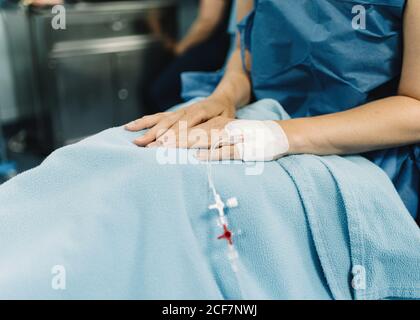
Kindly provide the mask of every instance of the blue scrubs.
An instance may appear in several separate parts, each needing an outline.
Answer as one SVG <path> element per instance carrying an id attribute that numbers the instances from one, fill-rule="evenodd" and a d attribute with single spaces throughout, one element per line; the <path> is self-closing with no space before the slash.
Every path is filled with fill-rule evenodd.
<path id="1" fill-rule="evenodd" d="M 337 112 L 356 107 L 367 102 L 395 94 L 400 77 L 402 60 L 402 21 L 406 0 L 256 0 L 256 9 L 239 24 L 243 49 L 251 51 L 252 61 L 251 77 L 255 99 L 271 98 L 280 102 L 292 117 L 303 117 Z M 415 217 L 419 210 L 420 156 L 420 144 L 412 146 L 369 153 L 365 156 L 381 167 L 390 177 L 411 214 Z"/>

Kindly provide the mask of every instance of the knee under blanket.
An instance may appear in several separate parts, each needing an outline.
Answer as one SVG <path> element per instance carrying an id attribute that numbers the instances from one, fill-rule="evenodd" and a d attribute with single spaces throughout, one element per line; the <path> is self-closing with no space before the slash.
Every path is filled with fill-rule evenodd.
<path id="1" fill-rule="evenodd" d="M 0 298 L 59 299 L 124 299 L 345 299 L 420 298 L 420 235 L 419 230 L 387 177 L 378 167 L 361 157 L 320 157 L 308 155 L 286 157 L 278 161 L 264 164 L 262 175 L 245 175 L 245 168 L 250 165 L 236 162 L 216 163 L 213 168 L 216 186 L 223 197 L 237 196 L 240 206 L 228 212 L 239 255 L 239 272 L 234 274 L 225 256 L 226 244 L 216 239 L 219 233 L 214 214 L 206 210 L 211 200 L 207 182 L 205 165 L 159 165 L 156 160 L 157 149 L 138 148 L 130 142 L 137 134 L 127 132 L 122 128 L 113 128 L 55 152 L 38 167 L 20 175 L 0 187 Z M 239 117 L 255 119 L 278 119 L 286 116 L 280 105 L 271 100 L 263 100 L 240 111 Z M 177 150 L 178 156 L 187 156 L 191 151 Z"/>

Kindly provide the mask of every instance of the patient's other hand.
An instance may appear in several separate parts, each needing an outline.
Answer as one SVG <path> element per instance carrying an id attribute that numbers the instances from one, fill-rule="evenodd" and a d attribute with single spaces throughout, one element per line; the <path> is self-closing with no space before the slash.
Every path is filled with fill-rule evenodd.
<path id="1" fill-rule="evenodd" d="M 23 3 L 23 4 L 27 6 L 31 5 L 40 7 L 45 6 L 51 6 L 64 4 L 64 0 L 24 0 Z"/>
<path id="2" fill-rule="evenodd" d="M 179 139 L 181 129 L 191 129 L 198 126 L 207 130 L 209 125 L 222 128 L 235 117 L 235 107 L 230 104 L 228 100 L 221 97 L 211 96 L 188 107 L 172 112 L 166 112 L 145 116 L 126 125 L 125 128 L 130 131 L 137 131 L 149 129 L 145 135 L 134 140 L 134 143 L 139 146 L 151 146 L 164 145 L 169 134 L 172 135 L 170 141 L 176 141 L 176 146 L 187 147 L 191 147 L 191 143 L 187 141 L 187 145 L 181 145 L 180 141 L 184 139 Z M 216 117 L 218 119 L 208 123 L 207 125 L 201 125 Z"/>

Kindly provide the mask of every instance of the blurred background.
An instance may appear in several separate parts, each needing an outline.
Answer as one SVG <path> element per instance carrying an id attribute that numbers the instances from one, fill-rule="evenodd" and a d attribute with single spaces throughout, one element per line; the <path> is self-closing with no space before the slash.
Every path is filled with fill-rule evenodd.
<path id="1" fill-rule="evenodd" d="M 180 97 L 180 74 L 184 71 L 215 71 L 223 67 L 231 42 L 231 37 L 228 33 L 232 18 L 232 3 L 228 0 L 154 0 L 67 2 L 60 0 L 27 0 L 23 2 L 0 0 L 0 181 L 37 165 L 56 148 L 73 143 L 107 128 L 120 125 L 147 114 L 163 110 L 182 101 Z M 51 8 L 58 4 L 64 5 L 66 30 L 53 28 L 52 21 L 58 13 Z"/>

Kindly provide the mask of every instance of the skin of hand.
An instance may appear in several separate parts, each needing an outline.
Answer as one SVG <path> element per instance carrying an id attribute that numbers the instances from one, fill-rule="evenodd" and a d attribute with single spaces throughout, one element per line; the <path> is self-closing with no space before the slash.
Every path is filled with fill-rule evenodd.
<path id="1" fill-rule="evenodd" d="M 225 136 L 225 132 L 224 129 L 229 122 L 236 120 L 232 118 L 221 116 L 217 116 L 197 126 L 188 128 L 187 123 L 183 126 L 181 121 L 178 131 L 169 130 L 155 141 L 146 146 L 149 148 L 157 147 L 174 148 L 207 149 L 209 149 L 213 143 L 219 140 L 220 138 Z"/>
<path id="2" fill-rule="evenodd" d="M 223 129 L 226 124 L 234 118 L 235 114 L 235 107 L 226 100 L 217 96 L 211 96 L 206 99 L 184 108 L 173 112 L 165 112 L 143 117 L 126 125 L 125 128 L 129 131 L 137 131 L 149 129 L 144 136 L 138 138 L 133 142 L 137 145 L 143 147 L 155 147 L 161 145 L 169 146 L 188 147 L 194 146 L 195 140 L 194 135 L 185 142 L 185 135 L 195 127 L 197 131 L 215 129 Z M 199 145 L 202 147 L 208 146 L 209 142 Z M 173 144 L 175 140 L 176 145 Z"/>

